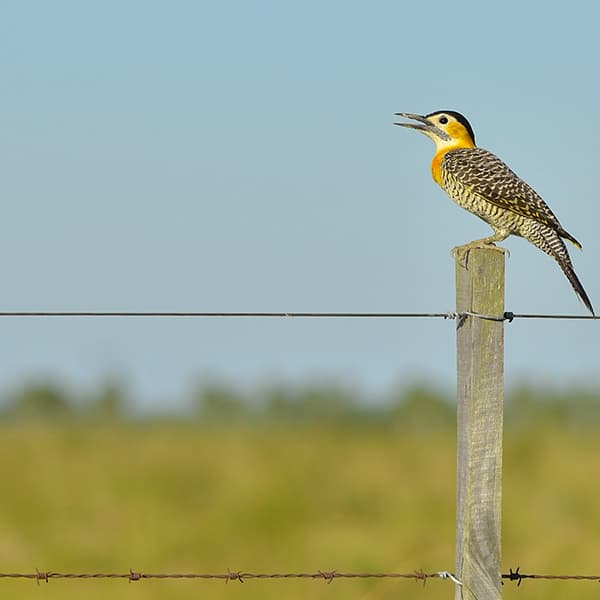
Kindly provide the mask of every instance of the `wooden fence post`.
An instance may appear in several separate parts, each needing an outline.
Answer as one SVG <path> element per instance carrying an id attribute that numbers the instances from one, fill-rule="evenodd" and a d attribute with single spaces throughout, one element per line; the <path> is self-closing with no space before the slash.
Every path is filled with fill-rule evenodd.
<path id="1" fill-rule="evenodd" d="M 457 517 L 456 542 L 456 575 L 463 585 L 456 587 L 455 600 L 496 600 L 501 598 L 501 579 L 500 572 L 502 443 L 504 396 L 504 322 L 469 316 L 457 322 Z M 488 315 L 501 316 L 504 312 L 504 254 L 492 249 L 474 249 L 469 252 L 466 268 L 463 260 L 456 259 L 456 309 L 458 313 L 468 311 Z"/>

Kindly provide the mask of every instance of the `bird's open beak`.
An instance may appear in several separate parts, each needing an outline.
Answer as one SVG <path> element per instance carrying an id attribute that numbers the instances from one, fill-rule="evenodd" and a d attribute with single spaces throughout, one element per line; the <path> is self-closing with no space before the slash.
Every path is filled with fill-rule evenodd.
<path id="1" fill-rule="evenodd" d="M 393 123 L 396 125 L 405 127 L 410 128 L 424 132 L 427 131 L 431 131 L 434 127 L 428 121 L 424 116 L 408 113 L 398 112 L 400 113 L 395 113 L 395 116 L 399 116 L 404 118 L 413 120 L 418 121 L 423 124 L 409 123 Z"/>
<path id="2" fill-rule="evenodd" d="M 416 130 L 426 135 L 435 141 L 437 139 L 448 141 L 451 139 L 449 135 L 431 122 L 426 117 L 419 115 L 408 113 L 396 113 L 394 115 L 418 121 L 421 124 L 413 123 L 393 123 L 396 125 Z"/>

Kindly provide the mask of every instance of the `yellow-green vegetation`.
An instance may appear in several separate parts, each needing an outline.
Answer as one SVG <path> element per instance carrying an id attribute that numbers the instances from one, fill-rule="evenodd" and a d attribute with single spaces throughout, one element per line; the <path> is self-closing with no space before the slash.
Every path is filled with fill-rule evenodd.
<path id="1" fill-rule="evenodd" d="M 6 421 L 0 425 L 0 471 L 4 480 L 0 497 L 0 571 L 30 572 L 34 570 L 76 571 L 221 572 L 240 570 L 277 572 L 326 570 L 373 571 L 452 570 L 454 561 L 455 442 L 452 428 L 408 428 L 376 424 L 336 426 L 272 424 L 202 426 L 180 422 L 106 423 Z M 508 424 L 505 443 L 503 539 L 504 570 L 519 565 L 523 571 L 555 573 L 600 573 L 600 482 L 597 476 L 600 442 L 597 429 L 569 431 L 553 424 L 526 428 Z M 0 594 L 6 598 L 243 598 L 449 599 L 454 595 L 450 581 L 431 580 L 426 585 L 404 580 L 335 580 L 330 586 L 322 581 L 249 581 L 245 583 L 205 581 L 94 581 L 54 580 L 38 589 L 33 581 L 0 579 Z M 525 581 L 518 590 L 513 582 L 504 586 L 504 598 L 597 598 L 598 583 Z"/>

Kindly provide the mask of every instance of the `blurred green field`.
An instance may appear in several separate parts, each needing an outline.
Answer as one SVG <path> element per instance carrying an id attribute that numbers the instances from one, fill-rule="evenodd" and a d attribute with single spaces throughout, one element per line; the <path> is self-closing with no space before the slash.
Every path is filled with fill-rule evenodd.
<path id="1" fill-rule="evenodd" d="M 262 571 L 373 571 L 453 570 L 455 446 L 453 430 L 446 428 L 412 430 L 391 427 L 245 426 L 202 426 L 160 422 L 109 425 L 1 423 L 0 571 L 31 572 L 35 569 L 61 571 L 223 572 L 227 570 Z M 600 484 L 598 476 L 600 437 L 597 430 L 565 431 L 550 425 L 536 429 L 508 429 L 505 442 L 503 570 L 520 565 L 523 572 L 600 573 Z M 452 583 L 435 579 L 423 584 L 401 580 L 336 580 L 330 585 L 320 581 L 249 581 L 243 584 L 211 581 L 86 581 L 54 580 L 38 588 L 33 580 L 0 580 L 2 598 L 23 598 L 215 598 L 453 598 Z M 524 581 L 519 589 L 509 582 L 504 588 L 504 598 L 597 598 L 598 583 Z"/>

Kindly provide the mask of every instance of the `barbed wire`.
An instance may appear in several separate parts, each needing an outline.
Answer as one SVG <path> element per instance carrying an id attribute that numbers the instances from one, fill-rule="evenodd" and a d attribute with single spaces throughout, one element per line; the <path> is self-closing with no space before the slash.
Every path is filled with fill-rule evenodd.
<path id="1" fill-rule="evenodd" d="M 457 320 L 464 320 L 467 316 L 486 320 L 511 322 L 515 319 L 549 319 L 572 320 L 600 320 L 600 316 L 592 315 L 517 313 L 507 311 L 500 315 L 491 315 L 468 311 L 460 312 L 387 312 L 319 312 L 259 311 L 110 311 L 75 310 L 71 311 L 58 310 L 30 311 L 18 311 L 0 311 L 0 317 L 11 318 L 38 318 L 42 317 L 51 318 L 59 317 L 70 318 L 112 318 L 117 317 L 130 318 L 367 318 L 437 318 Z"/>
<path id="2" fill-rule="evenodd" d="M 0 579 L 21 579 L 34 580 L 38 583 L 43 582 L 49 583 L 51 579 L 67 579 L 90 580 L 121 579 L 133 582 L 144 580 L 189 580 L 193 579 L 202 580 L 220 580 L 226 583 L 233 581 L 241 583 L 254 579 L 269 580 L 282 580 L 301 579 L 322 580 L 330 584 L 336 579 L 410 579 L 424 583 L 429 579 L 436 579 L 449 580 L 458 585 L 463 585 L 455 575 L 449 571 L 436 571 L 427 573 L 420 569 L 410 572 L 376 572 L 362 573 L 318 570 L 314 572 L 258 573 L 228 570 L 224 573 L 157 573 L 137 571 L 131 568 L 126 572 L 108 572 L 88 573 L 45 571 L 36 570 L 31 573 L 22 573 L 0 572 Z M 516 582 L 519 587 L 524 579 L 552 581 L 561 580 L 600 582 L 600 575 L 564 575 L 521 573 L 520 567 L 501 574 L 501 579 Z"/>
<path id="3" fill-rule="evenodd" d="M 563 580 L 586 581 L 593 581 L 600 582 L 600 575 L 563 575 L 541 574 L 526 574 L 520 572 L 520 567 L 517 567 L 514 571 L 511 567 L 508 573 L 504 573 L 501 575 L 502 579 L 506 579 L 517 582 L 517 587 L 521 585 L 522 581 L 526 579 L 549 580 Z"/>
<path id="4" fill-rule="evenodd" d="M 32 573 L 0 573 L 0 579 L 25 579 L 48 582 L 52 579 L 126 579 L 130 582 L 148 579 L 192 579 L 211 580 L 236 581 L 243 584 L 246 580 L 259 579 L 277 580 L 290 579 L 320 579 L 330 583 L 335 579 L 352 579 L 383 578 L 412 579 L 422 581 L 433 578 L 448 579 L 460 583 L 449 571 L 426 573 L 421 570 L 405 573 L 390 572 L 370 573 L 359 573 L 319 570 L 315 572 L 259 573 L 240 571 L 232 571 L 228 569 L 226 573 L 147 573 L 131 569 L 127 572 L 103 573 L 66 573 L 50 571 L 41 571 L 37 569 Z"/>

